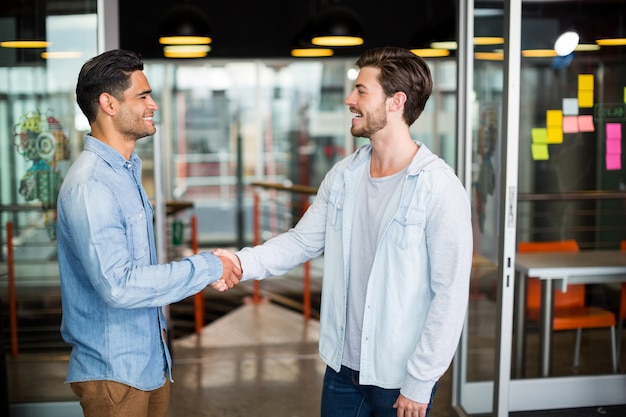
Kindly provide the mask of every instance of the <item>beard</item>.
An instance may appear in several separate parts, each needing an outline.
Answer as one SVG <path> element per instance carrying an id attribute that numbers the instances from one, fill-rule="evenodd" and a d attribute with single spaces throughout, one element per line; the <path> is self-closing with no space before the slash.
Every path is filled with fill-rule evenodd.
<path id="1" fill-rule="evenodd" d="M 120 113 L 118 120 L 117 127 L 119 132 L 128 137 L 132 137 L 138 139 L 152 135 L 156 133 L 156 128 L 154 125 L 146 124 L 142 116 L 132 112 L 132 110 L 125 110 Z"/>
<path id="2" fill-rule="evenodd" d="M 355 137 L 371 138 L 372 135 L 386 127 L 387 123 L 384 104 L 377 109 L 371 113 L 368 114 L 363 117 L 363 123 L 357 126 L 351 126 L 351 134 Z"/>

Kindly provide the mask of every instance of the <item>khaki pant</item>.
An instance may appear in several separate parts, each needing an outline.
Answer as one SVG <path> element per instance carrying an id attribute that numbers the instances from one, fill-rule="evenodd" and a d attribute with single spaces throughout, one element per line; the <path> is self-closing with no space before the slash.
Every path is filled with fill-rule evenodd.
<path id="1" fill-rule="evenodd" d="M 166 417 L 170 396 L 170 380 L 166 377 L 166 385 L 151 391 L 143 391 L 117 382 L 104 380 L 70 383 L 71 389 L 80 399 L 80 403 L 85 417 Z"/>

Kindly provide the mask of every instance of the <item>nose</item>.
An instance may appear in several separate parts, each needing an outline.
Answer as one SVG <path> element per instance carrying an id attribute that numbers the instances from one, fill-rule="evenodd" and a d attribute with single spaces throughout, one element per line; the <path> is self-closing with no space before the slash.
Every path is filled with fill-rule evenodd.
<path id="1" fill-rule="evenodd" d="M 354 104 L 354 90 L 345 98 L 344 103 L 345 104 L 348 106 L 349 106 L 352 104 Z"/>
<path id="2" fill-rule="evenodd" d="M 149 98 L 148 105 L 150 109 L 154 111 L 158 110 L 159 107 L 155 100 L 154 100 L 151 95 Z"/>

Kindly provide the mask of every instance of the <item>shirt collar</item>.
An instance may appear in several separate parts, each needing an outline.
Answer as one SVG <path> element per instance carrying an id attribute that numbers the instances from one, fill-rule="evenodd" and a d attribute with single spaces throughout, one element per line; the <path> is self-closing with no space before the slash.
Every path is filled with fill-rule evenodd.
<path id="1" fill-rule="evenodd" d="M 130 162 L 131 164 L 136 165 L 141 163 L 139 156 L 133 151 L 131 155 L 130 160 L 126 160 L 123 156 L 109 145 L 94 137 L 88 134 L 86 134 L 84 138 L 84 149 L 93 152 L 99 156 L 114 169 L 122 169 Z"/>

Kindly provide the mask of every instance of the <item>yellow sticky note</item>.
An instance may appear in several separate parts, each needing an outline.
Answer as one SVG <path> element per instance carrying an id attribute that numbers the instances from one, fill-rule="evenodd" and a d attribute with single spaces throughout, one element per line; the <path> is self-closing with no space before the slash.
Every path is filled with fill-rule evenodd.
<path id="1" fill-rule="evenodd" d="M 594 88 L 594 78 L 593 74 L 579 74 L 578 79 L 578 90 L 593 90 Z"/>
<path id="2" fill-rule="evenodd" d="M 624 103 L 626 103 L 626 87 L 624 87 Z"/>
<path id="3" fill-rule="evenodd" d="M 578 97 L 579 107 L 582 108 L 589 108 L 593 107 L 593 90 L 579 90 L 578 93 Z"/>
<path id="4" fill-rule="evenodd" d="M 560 110 L 547 110 L 546 115 L 546 123 L 548 127 L 552 126 L 561 128 L 563 120 L 563 112 Z"/>
<path id="5" fill-rule="evenodd" d="M 563 142 L 563 135 L 562 126 L 548 126 L 547 129 L 547 134 L 548 144 L 559 144 Z"/>
<path id="6" fill-rule="evenodd" d="M 532 156 L 533 160 L 547 160 L 549 159 L 548 144 L 533 143 L 531 148 Z"/>
<path id="7" fill-rule="evenodd" d="M 532 128 L 531 130 L 532 142 L 535 143 L 540 143 L 547 144 L 548 142 L 547 128 Z"/>

